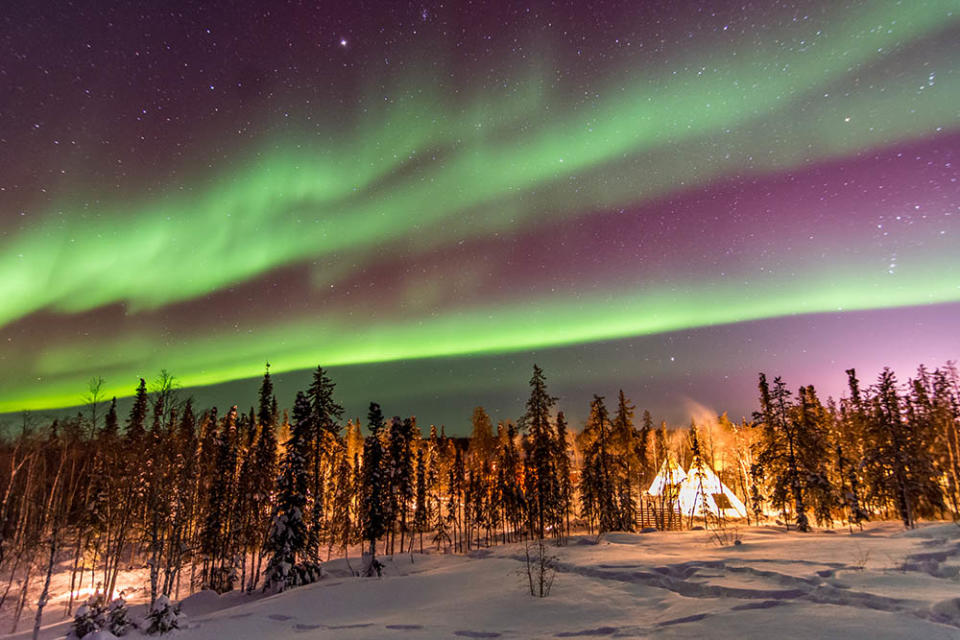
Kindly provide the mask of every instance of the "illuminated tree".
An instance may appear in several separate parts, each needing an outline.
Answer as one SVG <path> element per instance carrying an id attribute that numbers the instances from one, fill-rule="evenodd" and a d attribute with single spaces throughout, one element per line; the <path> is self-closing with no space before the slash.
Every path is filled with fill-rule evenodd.
<path id="1" fill-rule="evenodd" d="M 754 415 L 762 427 L 762 437 L 758 454 L 758 476 L 771 479 L 773 486 L 772 500 L 776 506 L 783 508 L 791 496 L 793 500 L 795 522 L 798 531 L 809 531 L 809 523 L 806 513 L 806 505 L 798 455 L 798 437 L 795 424 L 790 415 L 790 392 L 779 377 L 775 378 L 773 389 L 769 387 L 765 374 L 761 373 L 759 377 L 760 402 L 761 410 Z"/>
<path id="2" fill-rule="evenodd" d="M 528 475 L 526 501 L 528 512 L 528 519 L 532 528 L 531 533 L 538 538 L 543 538 L 547 524 L 550 520 L 550 510 L 556 507 L 555 439 L 550 419 L 550 411 L 556 403 L 556 398 L 548 394 L 543 370 L 534 364 L 533 375 L 530 380 L 530 395 L 526 404 L 526 410 L 520 422 L 522 428 L 527 430 L 526 462 L 525 468 Z"/>
<path id="3" fill-rule="evenodd" d="M 339 443 L 341 428 L 339 422 L 344 410 L 333 398 L 335 385 L 322 367 L 318 366 L 313 375 L 312 382 L 307 393 L 311 408 L 310 420 L 311 424 L 311 469 L 310 514 L 308 532 L 308 550 L 314 560 L 318 560 L 320 545 L 324 529 L 325 501 L 323 489 L 325 485 L 324 471 L 330 467 L 329 461 L 325 459 L 330 451 Z"/>
<path id="4" fill-rule="evenodd" d="M 872 491 L 875 495 L 893 502 L 900 517 L 906 527 L 912 528 L 920 511 L 926 508 L 937 510 L 943 507 L 942 493 L 928 444 L 927 426 L 912 409 L 909 399 L 900 397 L 895 376 L 891 370 L 884 368 L 873 390 L 865 433 L 866 437 L 865 464 Z"/>
<path id="5" fill-rule="evenodd" d="M 568 536 L 570 529 L 570 515 L 573 499 L 573 487 L 571 475 L 571 464 L 568 449 L 568 435 L 566 418 L 562 411 L 558 411 L 556 418 L 556 452 L 557 498 L 556 521 L 554 525 L 557 531 L 563 532 Z"/>
<path id="6" fill-rule="evenodd" d="M 265 588 L 281 591 L 290 586 L 294 567 L 307 548 L 307 529 L 304 520 L 304 511 L 306 506 L 309 475 L 307 464 L 310 455 L 311 431 L 310 407 L 308 399 L 302 392 L 298 392 L 293 409 L 293 427 L 290 439 L 286 442 L 278 491 L 277 506 L 264 549 L 268 557 Z"/>
<path id="7" fill-rule="evenodd" d="M 616 501 L 615 474 L 611 440 L 611 427 L 608 413 L 602 396 L 594 395 L 590 410 L 590 414 L 582 435 L 584 443 L 584 476 L 588 489 L 584 495 L 583 509 L 595 519 L 600 534 L 608 531 L 617 530 L 622 520 Z"/>

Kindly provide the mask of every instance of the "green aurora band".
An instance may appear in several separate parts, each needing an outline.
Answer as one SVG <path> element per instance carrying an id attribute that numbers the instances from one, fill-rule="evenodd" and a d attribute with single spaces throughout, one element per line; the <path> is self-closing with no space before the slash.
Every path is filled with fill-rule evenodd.
<path id="1" fill-rule="evenodd" d="M 752 42 L 735 43 L 711 56 L 710 66 L 690 62 L 683 73 L 624 71 L 579 100 L 550 95 L 546 73 L 532 74 L 500 101 L 477 99 L 470 108 L 458 108 L 426 89 L 388 105 L 321 149 L 289 140 L 275 142 L 232 171 L 155 199 L 100 205 L 68 198 L 41 223 L 0 240 L 0 328 L 42 311 L 72 314 L 122 302 L 135 314 L 206 296 L 288 265 L 312 264 L 316 288 L 333 285 L 353 267 L 344 257 L 363 261 L 398 243 L 415 255 L 464 239 L 525 230 L 592 211 L 648 203 L 669 194 L 704 187 L 732 176 L 772 174 L 854 156 L 865 151 L 957 131 L 960 75 L 948 72 L 918 93 L 928 78 L 921 44 L 944 36 L 956 23 L 956 2 L 892 3 L 873 3 L 856 15 L 800 23 L 775 34 L 782 46 L 756 48 Z M 187 387 L 258 375 L 266 358 L 278 373 L 307 367 L 540 348 L 796 314 L 960 301 L 960 264 L 943 249 L 899 253 L 908 266 L 891 278 L 866 256 L 852 257 L 841 272 L 808 266 L 809 255 L 796 259 L 802 280 L 754 279 L 749 297 L 724 280 L 650 284 L 629 292 L 613 289 L 570 301 L 538 294 L 519 305 L 472 304 L 399 321 L 328 316 L 280 317 L 249 335 L 226 330 L 183 338 L 159 351 L 154 333 L 136 328 L 114 338 L 48 346 L 37 357 L 31 380 L 4 384 L 0 412 L 76 405 L 93 362 L 108 380 L 107 394 L 128 395 L 137 372 L 171 369 Z M 588 312 L 597 305 L 607 305 L 604 314 Z"/>

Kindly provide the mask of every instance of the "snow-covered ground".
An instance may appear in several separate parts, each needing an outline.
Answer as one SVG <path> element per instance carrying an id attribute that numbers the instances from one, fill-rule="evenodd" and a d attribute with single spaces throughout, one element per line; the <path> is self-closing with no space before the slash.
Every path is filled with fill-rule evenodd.
<path id="1" fill-rule="evenodd" d="M 853 534 L 844 530 L 799 534 L 772 528 L 740 528 L 741 545 L 720 546 L 704 531 L 608 535 L 598 544 L 589 536 L 574 537 L 568 546 L 556 549 L 559 570 L 550 597 L 539 599 L 530 597 L 522 570 L 523 545 L 498 546 L 465 556 L 431 554 L 385 558 L 384 578 L 361 579 L 349 575 L 342 560 L 324 565 L 329 575 L 319 583 L 268 597 L 200 593 L 182 603 L 190 628 L 176 633 L 178 640 L 214 640 L 335 638 L 340 639 L 637 637 L 676 638 L 781 638 L 960 639 L 960 526 L 934 523 L 906 533 L 894 523 L 882 523 Z M 65 633 L 64 625 L 44 630 L 49 639 Z"/>

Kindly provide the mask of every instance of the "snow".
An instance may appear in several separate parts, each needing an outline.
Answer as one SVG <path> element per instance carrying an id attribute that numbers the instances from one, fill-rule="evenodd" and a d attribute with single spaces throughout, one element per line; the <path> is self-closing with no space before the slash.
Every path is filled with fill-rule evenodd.
<path id="1" fill-rule="evenodd" d="M 874 640 L 913 638 L 929 640 L 960 638 L 960 527 L 953 524 L 929 524 L 908 533 L 895 523 L 869 524 L 863 533 L 838 530 L 800 534 L 773 527 L 739 527 L 740 545 L 719 546 L 710 531 L 694 531 L 607 535 L 596 545 L 590 536 L 575 537 L 567 546 L 550 550 L 559 557 L 558 573 L 549 598 L 530 598 L 522 571 L 523 545 L 499 546 L 464 555 L 433 553 L 384 557 L 384 578 L 357 578 L 350 575 L 342 559 L 323 564 L 327 575 L 320 582 L 271 595 L 197 593 L 181 603 L 189 627 L 174 633 L 176 640 L 254 639 L 307 640 L 312 638 L 361 639 L 649 637 L 664 638 L 867 638 Z M 42 637 L 54 638 L 67 632 L 64 626 L 46 628 Z"/>

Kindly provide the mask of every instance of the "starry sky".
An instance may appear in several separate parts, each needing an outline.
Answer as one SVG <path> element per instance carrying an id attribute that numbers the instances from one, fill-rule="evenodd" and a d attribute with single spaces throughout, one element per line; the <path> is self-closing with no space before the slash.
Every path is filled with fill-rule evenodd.
<path id="1" fill-rule="evenodd" d="M 78 405 L 92 376 L 103 376 L 107 394 L 130 395 L 138 380 L 166 368 L 206 404 L 248 404 L 268 360 L 285 406 L 318 363 L 331 368 L 349 413 L 360 414 L 368 401 L 462 431 L 474 404 L 484 404 L 497 419 L 519 415 L 532 362 L 542 365 L 569 415 L 584 418 L 590 394 L 624 392 L 660 417 L 683 424 L 697 411 L 750 414 L 758 370 L 840 394 L 846 368 L 855 366 L 868 378 L 888 364 L 907 376 L 920 361 L 935 366 L 960 357 L 960 9 L 955 2 L 453 2 L 130 3 L 108 1 L 8 6 L 0 25 L 0 413 Z"/>

